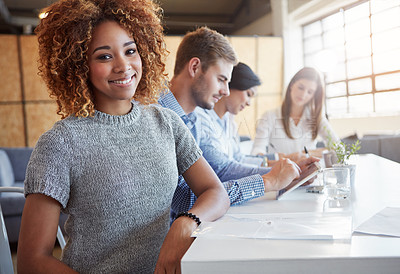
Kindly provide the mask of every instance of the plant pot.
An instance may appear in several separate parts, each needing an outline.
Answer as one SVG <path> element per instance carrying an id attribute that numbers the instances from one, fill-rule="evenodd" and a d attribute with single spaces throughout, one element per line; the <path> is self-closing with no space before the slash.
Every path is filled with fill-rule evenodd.
<path id="1" fill-rule="evenodd" d="M 355 179 L 356 165 L 354 164 L 340 164 L 336 163 L 331 166 L 333 167 L 340 167 L 347 168 L 349 169 L 350 177 L 350 185 L 353 186 L 355 181 Z"/>
<path id="2" fill-rule="evenodd" d="M 331 167 L 338 162 L 336 161 L 338 160 L 335 152 L 331 150 L 325 150 L 322 152 L 325 165 L 326 168 L 330 168 Z"/>

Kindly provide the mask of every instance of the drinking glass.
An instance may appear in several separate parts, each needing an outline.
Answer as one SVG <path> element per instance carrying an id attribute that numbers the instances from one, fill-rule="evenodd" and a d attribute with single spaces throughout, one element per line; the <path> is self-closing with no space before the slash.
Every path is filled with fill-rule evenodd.
<path id="1" fill-rule="evenodd" d="M 323 171 L 323 180 L 325 192 L 328 200 L 338 200 L 349 199 L 351 194 L 350 179 L 350 174 L 348 168 L 341 168 L 335 167 L 333 168 L 325 168 Z"/>

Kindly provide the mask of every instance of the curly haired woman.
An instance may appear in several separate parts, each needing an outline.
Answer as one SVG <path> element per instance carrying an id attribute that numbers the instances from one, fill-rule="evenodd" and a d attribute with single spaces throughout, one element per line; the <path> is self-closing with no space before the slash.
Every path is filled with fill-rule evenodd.
<path id="1" fill-rule="evenodd" d="M 202 156 L 189 131 L 178 116 L 170 110 L 154 105 L 165 82 L 163 58 L 166 51 L 159 17 L 160 9 L 150 0 L 64 0 L 53 4 L 46 9 L 47 17 L 42 20 L 36 30 L 39 42 L 40 72 L 57 104 L 63 119 L 41 136 L 35 148 L 28 166 L 25 183 L 26 202 L 23 214 L 18 251 L 18 272 L 85 273 L 180 273 L 180 260 L 193 241 L 190 236 L 201 220 L 211 221 L 223 215 L 229 206 L 229 201 L 225 190 Z M 179 173 L 183 175 L 199 199 L 190 211 L 180 214 L 169 229 L 170 204 L 178 179 Z M 60 211 L 69 215 L 65 225 L 68 239 L 60 261 L 52 256 Z"/>

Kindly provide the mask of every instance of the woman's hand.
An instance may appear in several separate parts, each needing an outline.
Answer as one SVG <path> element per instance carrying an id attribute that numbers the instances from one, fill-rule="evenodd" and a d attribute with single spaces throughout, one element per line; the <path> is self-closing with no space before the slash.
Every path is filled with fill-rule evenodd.
<path id="1" fill-rule="evenodd" d="M 161 248 L 156 267 L 155 269 L 155 273 L 181 273 L 181 267 L 180 263 L 183 256 L 190 246 L 194 240 L 191 236 L 192 232 L 197 228 L 197 223 L 193 219 L 183 216 L 175 220 L 172 225 L 165 239 Z"/>
<path id="2" fill-rule="evenodd" d="M 199 217 L 201 221 L 212 221 L 222 216 L 226 212 L 230 205 L 229 199 L 226 191 L 215 173 L 205 159 L 202 156 L 198 161 L 189 168 L 183 175 L 187 183 L 197 198 L 196 202 L 189 211 Z M 167 235 L 161 248 L 155 271 L 155 273 L 181 273 L 180 266 L 181 259 L 194 240 L 191 236 L 192 232 L 197 228 L 197 224 L 193 219 L 183 216 L 176 219 L 173 223 Z"/>

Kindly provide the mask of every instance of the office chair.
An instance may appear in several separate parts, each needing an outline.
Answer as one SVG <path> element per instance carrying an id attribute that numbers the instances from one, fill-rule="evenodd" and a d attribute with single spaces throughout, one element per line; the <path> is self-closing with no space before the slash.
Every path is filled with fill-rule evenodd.
<path id="1" fill-rule="evenodd" d="M 5 274 L 14 273 L 12 260 L 10 248 L 7 233 L 3 216 L 1 206 L 0 204 L 0 262 L 0 274 Z M 24 193 L 24 189 L 21 187 L 0 187 L 0 192 L 11 192 Z M 66 243 L 60 227 L 58 226 L 57 234 L 57 238 L 60 245 L 61 249 L 64 249 Z"/>

